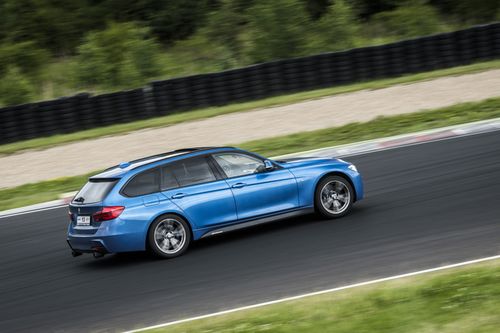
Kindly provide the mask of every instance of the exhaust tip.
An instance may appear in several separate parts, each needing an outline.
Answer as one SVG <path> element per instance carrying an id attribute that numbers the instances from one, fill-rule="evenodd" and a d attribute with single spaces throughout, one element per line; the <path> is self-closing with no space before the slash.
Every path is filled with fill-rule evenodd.
<path id="1" fill-rule="evenodd" d="M 96 259 L 104 257 L 105 254 L 101 252 L 95 251 L 93 253 L 93 257 Z"/>

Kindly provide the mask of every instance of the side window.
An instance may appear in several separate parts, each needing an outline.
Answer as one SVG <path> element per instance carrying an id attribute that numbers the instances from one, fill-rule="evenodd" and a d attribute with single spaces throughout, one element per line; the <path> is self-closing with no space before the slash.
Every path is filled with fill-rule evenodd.
<path id="1" fill-rule="evenodd" d="M 179 185 L 176 179 L 172 170 L 171 166 L 167 166 L 162 168 L 162 190 L 166 190 L 170 189 L 177 188 Z"/>
<path id="2" fill-rule="evenodd" d="M 211 169 L 206 159 L 204 158 L 193 158 L 182 161 L 177 162 L 171 167 L 174 175 L 178 182 L 180 186 L 185 186 L 203 183 L 212 181 L 217 180 Z"/>
<path id="3" fill-rule="evenodd" d="M 146 171 L 135 176 L 124 188 L 123 193 L 128 196 L 138 196 L 152 193 L 159 192 L 160 186 L 160 174 L 159 169 L 155 169 Z"/>
<path id="4" fill-rule="evenodd" d="M 213 156 L 216 161 L 220 166 L 229 178 L 239 176 L 257 173 L 264 169 L 264 163 L 259 159 L 248 155 L 235 153 L 221 153 L 219 154 L 214 154 Z"/>

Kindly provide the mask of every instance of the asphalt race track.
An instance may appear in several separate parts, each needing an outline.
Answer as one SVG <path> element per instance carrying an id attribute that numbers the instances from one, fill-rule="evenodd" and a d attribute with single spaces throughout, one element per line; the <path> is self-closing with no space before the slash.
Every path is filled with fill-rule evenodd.
<path id="1" fill-rule="evenodd" d="M 28 331 L 39 332 L 62 331 L 116 331 L 135 328 L 327 288 L 493 255 L 500 254 L 500 131 L 350 157 L 365 177 L 366 199 L 356 205 L 351 215 L 337 221 L 329 221 L 310 216 L 283 221 L 210 238 L 196 243 L 185 256 L 172 260 L 154 260 L 141 253 L 113 255 L 97 260 L 88 255 L 72 259 L 65 241 L 67 209 L 59 209 L 0 219 L 0 332 Z"/>

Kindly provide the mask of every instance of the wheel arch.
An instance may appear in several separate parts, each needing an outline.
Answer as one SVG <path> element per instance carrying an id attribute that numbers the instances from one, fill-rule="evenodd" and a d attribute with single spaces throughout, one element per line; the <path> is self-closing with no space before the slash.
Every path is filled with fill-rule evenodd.
<path id="1" fill-rule="evenodd" d="M 347 180 L 352 188 L 354 193 L 354 197 L 353 202 L 357 202 L 357 191 L 351 178 L 349 175 L 343 172 L 335 170 L 336 171 L 331 171 L 327 172 L 317 179 L 314 189 L 314 193 L 316 193 L 316 191 L 320 182 L 327 177 L 332 176 L 338 176 L 343 178 Z"/>
<path id="2" fill-rule="evenodd" d="M 194 240 L 193 227 L 192 223 L 189 220 L 186 216 L 178 212 L 174 211 L 167 211 L 158 214 L 153 218 L 151 220 L 148 225 L 148 227 L 145 236 L 145 249 L 148 249 L 149 247 L 148 237 L 151 227 L 155 221 L 166 215 L 174 215 L 179 217 L 186 221 L 189 227 L 189 231 L 191 236 L 191 239 Z"/>

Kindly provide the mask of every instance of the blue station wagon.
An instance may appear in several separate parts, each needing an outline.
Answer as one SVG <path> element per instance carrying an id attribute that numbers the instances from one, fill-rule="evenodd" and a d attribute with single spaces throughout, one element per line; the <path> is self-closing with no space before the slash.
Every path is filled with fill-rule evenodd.
<path id="1" fill-rule="evenodd" d="M 203 147 L 177 150 L 116 165 L 90 178 L 69 205 L 69 223 L 67 240 L 74 256 L 91 252 L 96 258 L 108 253 L 147 250 L 158 257 L 169 258 L 179 256 L 187 250 L 191 242 L 201 238 L 250 226 L 307 213 L 315 212 L 327 218 L 337 218 L 345 215 L 351 210 L 353 203 L 363 198 L 363 186 L 360 174 L 353 164 L 334 158 L 294 158 L 278 160 L 270 160 L 253 153 L 232 147 Z"/>

